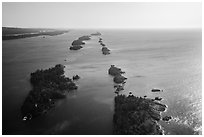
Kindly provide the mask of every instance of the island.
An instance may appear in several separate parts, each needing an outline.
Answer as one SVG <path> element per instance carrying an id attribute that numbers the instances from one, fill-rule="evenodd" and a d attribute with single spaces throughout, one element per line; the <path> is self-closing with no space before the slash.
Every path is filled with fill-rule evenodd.
<path id="1" fill-rule="evenodd" d="M 157 89 L 153 89 L 150 91 L 155 92 L 163 92 L 163 90 Z"/>
<path id="2" fill-rule="evenodd" d="M 64 98 L 66 97 L 66 93 L 67 91 L 76 90 L 77 88 L 76 84 L 69 78 L 64 75 L 64 66 L 60 64 L 58 64 L 51 68 L 43 70 L 37 70 L 33 73 L 31 73 L 30 82 L 32 86 L 32 90 L 30 91 L 23 104 L 21 108 L 22 116 L 24 121 L 33 119 L 34 118 L 43 114 L 47 113 L 50 108 L 54 107 L 54 103 L 58 100 L 56 99 Z"/>
<path id="3" fill-rule="evenodd" d="M 73 50 L 78 50 L 84 47 L 80 46 L 85 44 L 85 42 L 84 41 L 92 39 L 89 37 L 91 36 L 81 36 L 83 37 L 79 37 L 76 41 L 75 39 L 72 43 L 72 46 L 68 49 Z"/>
<path id="4" fill-rule="evenodd" d="M 168 107 L 164 104 L 159 103 L 149 98 L 136 97 L 130 92 L 128 96 L 122 95 L 117 95 L 115 98 L 115 107 L 113 119 L 113 125 L 114 123 L 113 129 L 113 133 L 117 135 L 163 135 L 164 131 L 158 122 L 159 121 L 161 120 L 161 112 L 164 112 L 167 108 Z"/>
<path id="5" fill-rule="evenodd" d="M 122 68 L 115 67 L 115 65 L 111 65 L 111 66 L 108 71 L 109 75 L 115 76 L 120 75 L 126 73 L 120 69 Z"/>
<path id="6" fill-rule="evenodd" d="M 90 40 L 91 39 L 90 36 L 86 35 L 88 36 L 82 36 L 78 38 L 78 40 L 85 41 L 86 40 Z"/>
<path id="7" fill-rule="evenodd" d="M 90 35 L 95 36 L 100 36 L 102 34 L 99 32 L 95 32 L 97 33 L 93 33 Z"/>
<path id="8" fill-rule="evenodd" d="M 73 46 L 78 45 L 84 45 L 86 43 L 84 42 L 83 41 L 78 39 L 79 40 L 74 40 L 72 43 Z"/>
<path id="9" fill-rule="evenodd" d="M 155 100 L 161 101 L 163 99 L 160 97 L 155 97 Z"/>
<path id="10" fill-rule="evenodd" d="M 99 38 L 99 41 L 97 42 L 102 43 L 102 38 Z"/>
<path id="11" fill-rule="evenodd" d="M 120 91 L 124 90 L 124 88 L 126 81 L 125 81 L 127 78 L 121 75 L 125 73 L 126 72 L 124 72 L 119 68 L 115 67 L 115 65 L 111 65 L 111 66 L 108 71 L 108 74 L 112 76 L 113 76 L 114 86 L 116 95 L 117 93 L 117 96 L 120 92 Z"/>
<path id="12" fill-rule="evenodd" d="M 101 44 L 100 42 L 101 46 L 107 46 L 105 44 L 101 42 Z"/>
<path id="13" fill-rule="evenodd" d="M 110 50 L 106 47 L 102 47 L 102 54 L 106 55 L 110 54 Z"/>
<path id="14" fill-rule="evenodd" d="M 113 79 L 114 82 L 118 84 L 123 83 L 127 78 L 121 75 L 116 75 Z"/>

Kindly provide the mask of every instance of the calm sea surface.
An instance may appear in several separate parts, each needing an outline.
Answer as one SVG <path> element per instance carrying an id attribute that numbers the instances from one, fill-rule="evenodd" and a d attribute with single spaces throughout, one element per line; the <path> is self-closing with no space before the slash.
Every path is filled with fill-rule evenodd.
<path id="1" fill-rule="evenodd" d="M 2 124 L 3 134 L 112 134 L 112 122 L 114 111 L 114 91 L 112 78 L 107 72 L 111 64 L 121 67 L 125 71 L 125 75 L 128 79 L 125 88 L 124 94 L 128 94 L 128 91 L 132 91 L 135 96 L 142 96 L 146 95 L 151 98 L 158 96 L 164 99 L 162 102 L 168 105 L 168 110 L 162 115 L 169 115 L 173 116 L 173 120 L 169 123 L 159 122 L 164 128 L 166 134 L 201 134 L 202 128 L 201 106 L 202 102 L 202 87 L 201 83 L 202 65 L 202 45 L 201 30 L 100 30 L 103 41 L 111 51 L 111 55 L 103 56 L 101 50 L 101 45 L 99 45 L 97 36 L 92 36 L 91 40 L 86 42 L 83 49 L 76 51 L 70 51 L 69 47 L 74 40 L 81 36 L 93 33 L 96 30 L 71 30 L 69 33 L 57 36 L 37 37 L 4 41 L 2 43 L 2 63 L 3 67 L 2 74 L 3 79 L 2 90 Z M 71 77 L 77 73 L 81 78 L 76 82 L 80 89 L 68 93 L 66 98 L 58 101 L 55 108 L 51 109 L 49 113 L 27 122 L 22 121 L 20 107 L 31 89 L 29 81 L 30 73 L 41 68 L 45 69 L 60 63 L 65 65 L 66 76 Z M 157 94 L 151 92 L 151 88 L 159 88 L 165 91 Z"/>

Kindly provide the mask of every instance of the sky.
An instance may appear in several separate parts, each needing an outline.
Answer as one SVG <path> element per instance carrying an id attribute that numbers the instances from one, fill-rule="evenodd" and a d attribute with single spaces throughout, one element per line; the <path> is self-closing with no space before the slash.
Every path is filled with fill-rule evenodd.
<path id="1" fill-rule="evenodd" d="M 33 3 L 29 2 L 20 2 L 16 3 L 12 2 L 2 2 L 2 24 L 5 28 L 7 26 L 14 27 L 20 27 L 51 28 L 202 28 L 202 4 L 198 2 L 193 3 L 191 2 L 163 2 L 165 3 L 157 2 L 152 2 L 154 3 L 147 2 L 143 3 L 139 2 L 126 3 L 122 2 L 115 3 L 117 2 L 99 2 L 94 3 L 88 2 L 79 2 L 75 3 L 71 2 L 58 3 L 44 2 L 46 3 L 38 2 Z"/>

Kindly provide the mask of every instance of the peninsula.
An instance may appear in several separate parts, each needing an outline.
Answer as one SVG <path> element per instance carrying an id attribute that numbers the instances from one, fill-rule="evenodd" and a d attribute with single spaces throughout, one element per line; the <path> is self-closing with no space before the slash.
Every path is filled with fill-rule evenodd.
<path id="1" fill-rule="evenodd" d="M 20 28 L 6 27 L 2 27 L 2 40 L 8 40 L 17 39 L 26 38 L 30 37 L 43 36 L 44 39 L 46 35 L 47 36 L 52 36 L 59 35 L 70 32 L 68 30 L 56 29 L 40 28 Z"/>

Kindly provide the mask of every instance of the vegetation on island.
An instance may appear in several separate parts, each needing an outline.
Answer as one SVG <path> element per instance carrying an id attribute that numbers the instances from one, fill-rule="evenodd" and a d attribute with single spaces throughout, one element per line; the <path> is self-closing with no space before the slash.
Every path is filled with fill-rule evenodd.
<path id="1" fill-rule="evenodd" d="M 102 54 L 106 55 L 110 54 L 110 50 L 106 47 L 102 47 Z"/>
<path id="2" fill-rule="evenodd" d="M 121 75 L 125 73 L 126 72 L 124 72 L 119 68 L 115 67 L 115 65 L 111 65 L 111 66 L 108 71 L 109 75 L 110 75 L 114 76 L 113 81 L 118 84 L 125 82 L 125 81 L 127 78 Z"/>
<path id="3" fill-rule="evenodd" d="M 117 94 L 118 95 L 120 91 L 124 90 L 124 88 L 126 81 L 125 81 L 127 78 L 121 75 L 125 73 L 126 72 L 124 72 L 119 68 L 115 67 L 115 65 L 111 65 L 111 66 L 108 71 L 109 75 L 113 76 L 114 86 L 116 95 Z"/>
<path id="4" fill-rule="evenodd" d="M 76 46 L 80 45 L 84 45 L 86 43 L 84 42 L 83 41 L 78 39 L 79 40 L 75 40 L 72 42 L 72 46 L 78 45 Z"/>
<path id="5" fill-rule="evenodd" d="M 160 135 L 164 134 L 164 132 L 160 125 L 158 123 L 161 119 L 161 112 L 165 111 L 167 107 L 166 105 L 157 102 L 151 99 L 139 97 L 135 97 L 134 95 L 130 94 L 129 96 L 121 95 L 117 95 L 115 98 L 115 111 L 113 119 L 114 126 L 113 133 L 119 135 Z"/>
<path id="6" fill-rule="evenodd" d="M 116 65 L 111 65 L 111 66 L 108 71 L 109 75 L 114 76 L 113 80 L 115 83 L 114 88 L 116 89 L 115 91 L 116 95 L 114 100 L 115 102 L 114 108 L 113 125 L 113 134 L 120 135 L 163 135 L 164 131 L 162 127 L 158 123 L 158 121 L 162 120 L 168 122 L 173 117 L 169 116 L 166 116 L 162 118 L 161 113 L 162 112 L 166 111 L 167 107 L 165 104 L 161 104 L 160 102 L 157 102 L 162 100 L 163 99 L 159 97 L 155 97 L 155 99 L 151 99 L 149 98 L 145 95 L 143 98 L 134 96 L 130 90 L 128 97 L 120 93 L 120 91 L 124 90 L 125 83 L 127 78 L 121 75 L 125 73 L 125 72 L 121 70 L 122 69 L 114 66 Z"/>
<path id="7" fill-rule="evenodd" d="M 85 42 L 83 41 L 90 40 L 90 36 L 81 36 L 83 37 L 79 37 L 78 39 L 73 41 L 72 44 L 72 46 L 68 49 L 73 50 L 78 50 L 84 47 L 80 46 L 85 44 Z"/>
<path id="8" fill-rule="evenodd" d="M 69 78 L 64 76 L 64 66 L 60 64 L 59 64 L 54 67 L 48 69 L 42 70 L 38 70 L 33 73 L 31 73 L 30 83 L 32 84 L 32 89 L 29 93 L 24 102 L 21 108 L 21 111 L 23 116 L 23 120 L 29 120 L 42 114 L 46 113 L 49 109 L 53 107 L 56 100 L 62 98 L 66 97 L 66 91 L 74 90 L 78 88 L 77 87 L 75 83 Z"/>
<path id="9" fill-rule="evenodd" d="M 88 36 L 82 36 L 77 39 L 82 41 L 86 40 L 90 40 L 91 39 L 90 36 L 86 35 Z"/>

